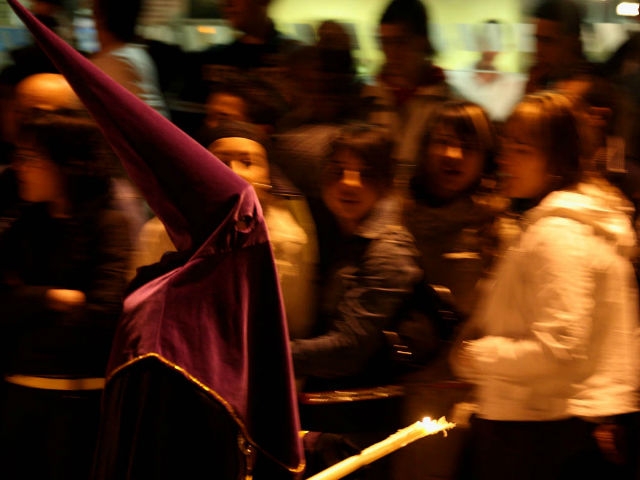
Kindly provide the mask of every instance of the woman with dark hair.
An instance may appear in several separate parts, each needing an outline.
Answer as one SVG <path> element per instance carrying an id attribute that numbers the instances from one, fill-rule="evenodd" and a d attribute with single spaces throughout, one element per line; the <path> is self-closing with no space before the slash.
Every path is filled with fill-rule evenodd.
<path id="1" fill-rule="evenodd" d="M 391 144 L 384 129 L 359 124 L 344 127 L 331 144 L 330 153 L 322 168 L 321 195 L 327 213 L 326 220 L 318 225 L 320 251 L 320 305 L 317 336 L 292 341 L 292 352 L 296 377 L 305 378 L 308 389 L 314 390 L 339 386 L 364 387 L 382 384 L 389 380 L 386 345 L 384 330 L 392 328 L 422 274 L 417 262 L 418 255 L 413 238 L 401 224 L 400 208 L 395 197 L 388 195 L 393 177 L 393 163 L 390 156 Z"/>
<path id="2" fill-rule="evenodd" d="M 320 182 L 321 197 L 327 212 L 327 221 L 318 225 L 321 260 L 318 298 L 320 303 L 315 337 L 292 340 L 291 345 L 295 376 L 304 382 L 302 397 L 335 390 L 366 391 L 373 387 L 385 386 L 394 380 L 389 345 L 384 331 L 395 329 L 422 274 L 413 237 L 401 224 L 400 208 L 395 197 L 389 195 L 393 178 L 393 162 L 391 158 L 391 144 L 385 129 L 361 124 L 344 126 L 329 147 L 330 153 L 323 165 Z M 396 397 L 392 395 L 380 401 L 360 402 L 355 394 L 354 401 L 346 402 L 343 395 L 333 406 L 317 405 L 303 400 L 301 408 L 302 428 L 309 430 L 346 434 L 361 434 L 349 438 L 364 448 L 397 428 Z"/>
<path id="3" fill-rule="evenodd" d="M 419 148 L 416 168 L 410 183 L 409 196 L 404 209 L 405 224 L 415 238 L 424 274 L 424 285 L 415 307 L 418 312 L 441 311 L 438 315 L 431 315 L 436 327 L 434 335 L 439 341 L 435 342 L 429 360 L 423 367 L 409 372 L 404 376 L 405 386 L 404 424 L 426 416 L 449 415 L 454 404 L 465 400 L 470 391 L 462 384 L 455 384 L 461 388 L 449 389 L 444 396 L 441 385 L 456 379 L 447 362 L 448 348 L 460 324 L 472 313 L 477 300 L 476 285 L 490 265 L 497 241 L 493 226 L 497 210 L 489 201 L 493 195 L 483 182 L 491 181 L 495 168 L 496 138 L 491 121 L 481 106 L 465 101 L 451 101 L 443 104 L 426 127 Z M 461 446 L 461 427 L 446 438 L 430 439 L 428 445 L 423 442 L 408 446 L 396 455 L 395 470 L 399 478 L 438 475 L 445 471 L 452 471 L 452 465 L 443 466 L 443 460 L 449 463 Z M 431 291 L 438 292 L 437 302 L 424 300 L 433 298 L 426 294 Z"/>
<path id="4" fill-rule="evenodd" d="M 473 479 L 498 479 L 509 478 L 546 479 L 583 477 L 612 478 L 603 469 L 593 433 L 602 419 L 638 410 L 638 342 L 637 289 L 630 257 L 637 243 L 627 212 L 619 211 L 583 184 L 578 130 L 569 99 L 557 93 L 543 92 L 526 96 L 506 122 L 500 160 L 504 193 L 518 212 L 521 234 L 512 240 L 497 263 L 493 284 L 466 328 L 452 358 L 456 372 L 476 386 L 476 411 L 472 422 L 468 472 Z"/>
<path id="5" fill-rule="evenodd" d="M 90 120 L 52 114 L 42 114 L 26 122 L 19 131 L 13 166 L 16 172 L 20 197 L 29 204 L 11 227 L 0 238 L 0 324 L 2 340 L 4 394 L 1 416 L 1 460 L 4 475 L 11 477 L 82 479 L 88 477 L 97 435 L 100 401 L 112 338 L 121 308 L 131 250 L 128 222 L 124 213 L 115 209 L 112 203 L 110 175 L 113 156 L 97 126 Z"/>
<path id="6" fill-rule="evenodd" d="M 426 129 L 419 149 L 418 164 L 410 183 L 410 200 L 405 209 L 405 223 L 415 238 L 422 257 L 425 279 L 428 283 L 444 286 L 453 294 L 456 309 L 465 316 L 472 312 L 475 283 L 488 266 L 494 241 L 491 228 L 496 211 L 488 203 L 487 188 L 481 188 L 483 180 L 490 180 L 490 176 L 495 170 L 496 137 L 492 124 L 485 112 L 480 106 L 466 101 L 450 101 L 442 105 Z"/>
<path id="7" fill-rule="evenodd" d="M 319 322 L 323 327 L 316 337 L 292 341 L 294 368 L 297 377 L 307 377 L 308 382 L 326 385 L 337 384 L 365 385 L 384 381 L 376 364 L 385 344 L 384 329 L 390 327 L 421 275 L 413 238 L 400 223 L 399 209 L 393 197 L 387 196 L 392 182 L 393 163 L 390 157 L 391 145 L 384 130 L 374 127 L 357 125 L 345 127 L 331 145 L 331 154 L 324 164 L 321 182 L 322 198 L 335 226 L 329 234 L 326 224 L 320 239 L 322 248 L 321 265 L 321 309 Z"/>

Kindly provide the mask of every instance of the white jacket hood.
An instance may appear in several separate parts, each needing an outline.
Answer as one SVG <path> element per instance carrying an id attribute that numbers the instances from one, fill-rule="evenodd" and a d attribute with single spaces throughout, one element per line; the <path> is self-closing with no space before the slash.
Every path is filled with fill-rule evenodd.
<path id="1" fill-rule="evenodd" d="M 637 237 L 632 225 L 631 216 L 633 212 L 633 206 L 624 197 L 610 186 L 602 187 L 594 183 L 581 183 L 572 191 L 565 190 L 553 192 L 544 198 L 539 205 L 531 210 L 526 216 L 527 224 L 533 224 L 542 218 L 551 216 L 569 218 L 590 226 L 594 229 L 594 234 L 602 236 L 612 243 L 616 245 L 619 253 L 627 258 L 634 258 L 637 253 Z"/>

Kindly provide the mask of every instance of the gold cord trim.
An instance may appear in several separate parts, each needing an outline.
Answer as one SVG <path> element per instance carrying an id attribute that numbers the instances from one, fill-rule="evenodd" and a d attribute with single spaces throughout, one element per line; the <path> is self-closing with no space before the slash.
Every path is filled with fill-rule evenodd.
<path id="1" fill-rule="evenodd" d="M 156 353 L 148 353 L 129 360 L 115 369 L 107 376 L 106 381 L 107 384 L 121 371 L 135 363 L 150 358 L 154 358 L 183 375 L 187 379 L 209 394 L 222 404 L 232 417 L 239 427 L 248 442 L 277 464 L 285 468 L 292 473 L 300 473 L 304 471 L 306 464 L 304 459 L 294 468 L 286 465 L 259 446 L 250 436 L 243 422 L 238 416 L 232 406 L 221 396 L 215 391 L 204 384 L 184 369 Z"/>

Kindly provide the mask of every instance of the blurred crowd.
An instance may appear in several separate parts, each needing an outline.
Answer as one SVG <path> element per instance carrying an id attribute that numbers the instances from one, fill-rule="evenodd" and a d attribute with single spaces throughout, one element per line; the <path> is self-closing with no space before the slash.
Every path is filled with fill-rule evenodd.
<path id="1" fill-rule="evenodd" d="M 88 60 L 203 146 L 255 189 L 266 221 L 286 315 L 306 460 L 305 479 L 423 417 L 445 417 L 458 425 L 446 436 L 427 437 L 347 477 L 355 479 L 501 479 L 640 478 L 640 329 L 637 292 L 640 183 L 640 35 L 632 35 L 606 62 L 594 63 L 585 56 L 581 45 L 582 7 L 569 0 L 541 0 L 529 12 L 535 27 L 535 58 L 520 91 L 507 86 L 494 65 L 495 52 L 487 49 L 471 74 L 452 83 L 432 60 L 436 53 L 429 36 L 428 5 L 419 0 L 390 0 L 380 17 L 376 35 L 385 62 L 370 80 L 358 76 L 350 34 L 330 18 L 318 25 L 315 44 L 303 44 L 280 33 L 269 16 L 270 0 L 224 0 L 221 13 L 237 33 L 234 41 L 195 52 L 135 35 L 143 0 L 94 0 L 93 13 L 101 49 Z M 29 478 L 89 478 L 101 413 L 101 394 L 113 336 L 125 297 L 158 273 L 154 266 L 184 253 L 133 183 L 72 88 L 35 43 L 13 53 L 12 62 L 0 72 L 0 374 L 0 469 Z M 36 0 L 30 7 L 35 16 L 55 31 L 60 0 Z"/>

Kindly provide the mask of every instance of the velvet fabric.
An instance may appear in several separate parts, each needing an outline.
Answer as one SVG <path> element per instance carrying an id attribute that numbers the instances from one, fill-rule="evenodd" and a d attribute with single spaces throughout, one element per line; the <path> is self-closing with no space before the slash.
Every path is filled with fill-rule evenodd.
<path id="1" fill-rule="evenodd" d="M 7 0 L 95 118 L 134 182 L 165 226 L 178 250 L 191 253 L 185 263 L 142 285 L 127 297 L 115 338 L 108 369 L 104 403 L 126 401 L 114 394 L 113 381 L 139 362 L 154 356 L 168 368 L 179 372 L 189 381 L 223 405 L 250 443 L 266 458 L 280 466 L 282 475 L 273 478 L 290 478 L 304 466 L 287 331 L 273 257 L 261 208 L 255 193 L 250 186 L 178 128 L 107 76 L 40 23 L 17 1 Z M 169 417 L 158 421 L 175 420 Z"/>

